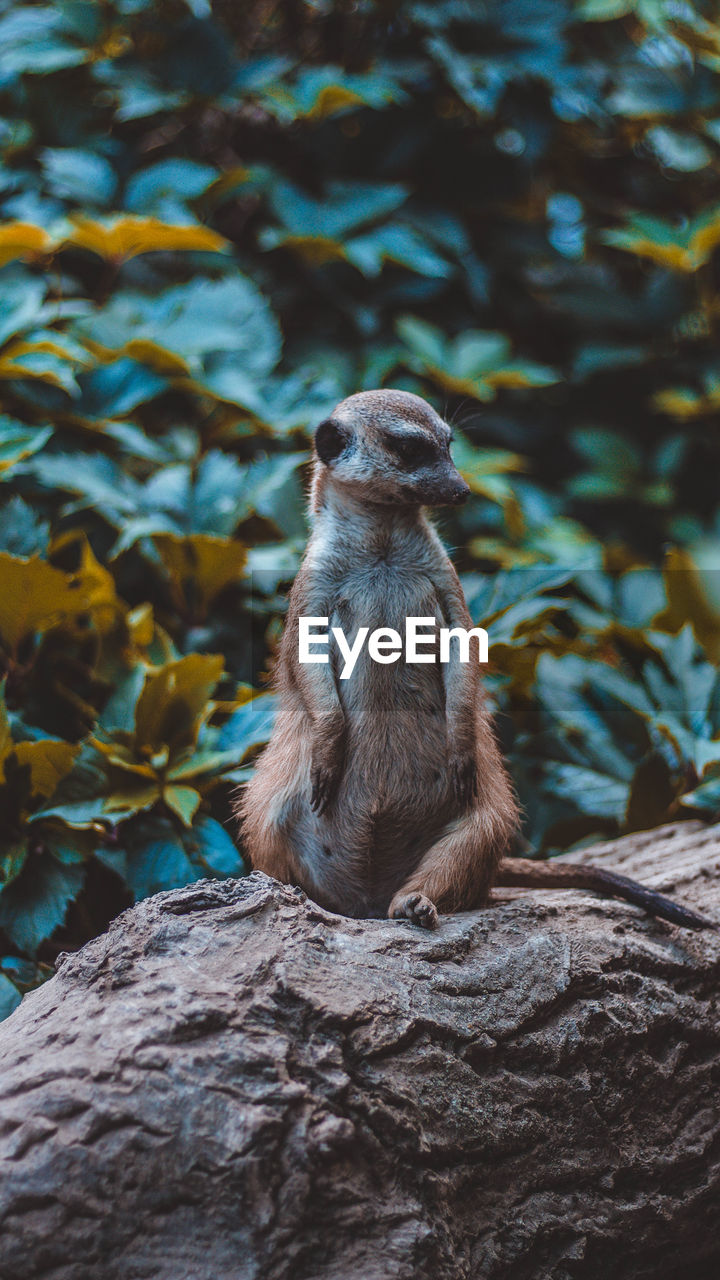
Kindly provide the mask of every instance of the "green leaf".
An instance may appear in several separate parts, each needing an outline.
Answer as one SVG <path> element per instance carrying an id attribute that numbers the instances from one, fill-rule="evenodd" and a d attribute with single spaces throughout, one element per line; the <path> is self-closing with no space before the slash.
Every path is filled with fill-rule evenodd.
<path id="1" fill-rule="evenodd" d="M 442 278 L 451 274 L 452 269 L 449 263 L 437 253 L 426 239 L 411 227 L 396 223 L 391 226 L 383 226 L 346 242 L 345 251 L 347 259 L 367 276 L 378 276 L 385 261 L 396 262 L 423 276 Z"/>
<path id="2" fill-rule="evenodd" d="M 23 334 L 40 323 L 52 314 L 52 309 L 44 303 L 45 286 L 43 281 L 23 274 L 11 277 L 0 284 L 0 296 L 3 305 L 0 314 L 0 345 L 6 343 L 11 336 Z M 17 223 L 16 227 L 10 226 L 0 227 L 0 261 L 8 261 L 8 254 L 16 257 L 12 244 L 17 228 Z M 29 230 L 39 231 L 40 241 L 35 242 L 35 250 L 39 249 L 45 235 L 39 228 Z"/>
<path id="3" fill-rule="evenodd" d="M 127 184 L 125 195 L 125 207 L 135 213 L 153 214 L 164 219 L 175 220 L 187 213 L 188 203 L 197 199 L 218 176 L 217 170 L 209 165 L 185 158 L 171 158 L 157 162 L 133 174 Z"/>
<path id="4" fill-rule="evenodd" d="M 692 134 L 657 125 L 647 130 L 646 141 L 664 165 L 678 172 L 694 172 L 707 166 L 713 158 L 711 149 L 699 138 Z"/>
<path id="5" fill-rule="evenodd" d="M 318 237 L 341 242 L 349 232 L 394 212 L 407 198 L 406 188 L 398 184 L 368 184 L 340 181 L 330 182 L 322 199 L 316 199 L 298 187 L 284 180 L 278 180 L 272 184 L 270 200 L 273 211 L 291 237 L 313 239 Z"/>
<path id="6" fill-rule="evenodd" d="M 39 6 L 13 8 L 0 19 L 0 77 L 9 81 L 24 73 L 43 75 L 76 66 L 90 57 L 90 52 L 75 43 L 73 26 L 67 14 L 58 6 Z"/>
<path id="7" fill-rule="evenodd" d="M 84 882 L 84 868 L 79 865 L 61 865 L 48 854 L 35 856 L 28 860 L 21 875 L 0 891 L 0 925 L 12 942 L 29 955 L 34 955 L 42 942 L 49 938 L 64 921 L 68 907 L 77 896 Z"/>
<path id="8" fill-rule="evenodd" d="M 27 842 L 22 840 L 8 844 L 4 844 L 0 850 L 0 881 L 3 885 L 8 884 L 20 874 L 27 858 Z"/>
<path id="9" fill-rule="evenodd" d="M 107 818 L 105 806 L 106 797 L 100 795 L 91 799 L 71 801 L 64 803 L 49 805 L 36 812 L 33 816 L 33 821 L 38 821 L 54 818 L 59 818 L 70 827 L 83 829 L 101 825 L 103 819 Z"/>
<path id="10" fill-rule="evenodd" d="M 229 749 L 220 751 L 206 750 L 194 750 L 190 758 L 168 768 L 166 777 L 172 782 L 197 780 L 197 785 L 201 786 L 205 782 L 234 768 L 242 762 L 244 751 L 241 747 L 237 749 Z"/>
<path id="11" fill-rule="evenodd" d="M 397 321 L 396 327 L 399 337 L 429 366 L 441 366 L 445 359 L 446 348 L 440 331 L 434 326 L 415 317 L 407 316 Z"/>
<path id="12" fill-rule="evenodd" d="M 190 827 L 199 806 L 201 799 L 200 793 L 191 787 L 176 785 L 167 785 L 163 791 L 163 798 L 164 802 L 186 827 Z"/>
<path id="13" fill-rule="evenodd" d="M 153 816 L 140 817 L 125 825 L 122 831 L 127 853 L 127 881 L 136 901 L 161 891 L 180 887 L 200 878 L 205 874 L 203 870 L 194 866 L 174 828 L 168 820 Z"/>
<path id="14" fill-rule="evenodd" d="M 46 552 L 49 534 L 49 523 L 40 519 L 35 510 L 19 496 L 15 495 L 0 508 L 0 551 L 7 552 L 16 557 L 29 558 Z"/>
<path id="15" fill-rule="evenodd" d="M 102 711 L 98 721 L 98 728 L 108 734 L 118 730 L 132 732 L 135 721 L 135 706 L 145 684 L 146 672 L 144 666 L 139 663 L 118 677 L 114 692 Z"/>
<path id="16" fill-rule="evenodd" d="M 20 992 L 8 976 L 4 973 L 0 973 L 0 1020 L 7 1018 L 21 1002 L 22 996 Z"/>
<path id="17" fill-rule="evenodd" d="M 673 270 L 689 273 L 697 271 L 709 258 L 720 241 L 720 206 L 714 205 L 701 211 L 699 215 L 690 222 L 676 226 L 666 220 L 637 213 L 626 228 L 606 231 L 602 236 L 605 243 L 654 261 Z"/>
<path id="18" fill-rule="evenodd" d="M 711 777 L 683 795 L 682 800 L 683 806 L 698 811 L 705 816 L 714 820 L 720 815 L 720 777 Z"/>
<path id="19" fill-rule="evenodd" d="M 0 416 L 0 476 L 16 463 L 40 451 L 53 434 L 52 427 L 31 427 L 4 416 Z"/>
<path id="20" fill-rule="evenodd" d="M 578 16 L 586 21 L 610 21 L 623 16 L 632 11 L 634 4 L 634 0 L 579 0 L 575 7 Z"/>
<path id="21" fill-rule="evenodd" d="M 446 339 L 435 326 L 408 315 L 396 321 L 397 332 L 411 350 L 407 362 L 411 368 L 424 373 L 444 389 L 458 395 L 468 395 L 483 401 L 493 399 L 499 387 L 512 388 L 549 385 L 558 380 L 558 375 L 550 368 L 528 360 L 510 358 L 510 342 L 504 334 L 482 331 L 469 331 L 452 340 Z"/>
<path id="22" fill-rule="evenodd" d="M 117 179 L 111 164 L 102 156 L 83 148 L 64 147 L 60 148 L 45 148 L 40 153 L 47 189 L 57 196 L 83 204 L 107 205 L 113 199 L 117 186 Z"/>
<path id="23" fill-rule="evenodd" d="M 201 814 L 196 818 L 191 831 L 185 835 L 185 845 L 191 853 L 192 860 L 202 866 L 204 874 L 215 877 L 243 876 L 246 872 L 244 861 L 236 845 L 220 823 L 211 817 Z"/>
<path id="24" fill-rule="evenodd" d="M 620 820 L 624 818 L 629 799 L 630 789 L 627 785 L 600 772 L 582 766 L 552 762 L 548 762 L 546 776 L 556 794 L 571 800 L 582 813 Z"/>
<path id="25" fill-rule="evenodd" d="M 376 64 L 369 74 L 350 73 L 340 66 L 301 66 L 292 85 L 273 78 L 266 83 L 262 97 L 263 105 L 280 120 L 290 122 L 304 117 L 315 122 L 365 106 L 378 109 L 391 103 L 405 101 L 407 96 L 398 81 L 388 74 L 382 74 Z M 282 62 L 275 59 L 277 77 L 284 68 Z"/>
<path id="26" fill-rule="evenodd" d="M 182 374 L 188 369 L 203 383 L 219 375 L 220 368 L 233 368 L 252 378 L 266 376 L 276 364 L 280 353 L 281 338 L 278 326 L 261 291 L 244 275 L 233 273 L 220 280 L 198 279 L 174 286 L 151 298 L 137 293 L 122 293 L 96 315 L 80 323 L 81 331 L 95 343 L 116 353 L 123 353 L 153 366 L 163 373 Z M 226 365 L 217 360 L 222 352 L 228 357 Z M 127 412 L 133 405 L 123 406 L 122 412 Z"/>
<path id="27" fill-rule="evenodd" d="M 221 729 L 218 736 L 218 745 L 221 750 L 235 752 L 239 763 L 243 760 L 249 751 L 267 742 L 271 734 L 277 710 L 277 697 L 272 694 L 261 694 L 253 697 L 233 712 Z"/>

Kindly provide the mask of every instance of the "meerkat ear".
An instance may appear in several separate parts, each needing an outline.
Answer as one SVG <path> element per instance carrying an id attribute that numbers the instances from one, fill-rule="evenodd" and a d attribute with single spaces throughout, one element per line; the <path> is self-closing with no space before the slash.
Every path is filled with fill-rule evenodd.
<path id="1" fill-rule="evenodd" d="M 340 455 L 348 443 L 348 438 L 346 433 L 337 421 L 329 418 L 320 423 L 315 432 L 314 442 L 317 455 L 322 462 L 328 465 Z"/>

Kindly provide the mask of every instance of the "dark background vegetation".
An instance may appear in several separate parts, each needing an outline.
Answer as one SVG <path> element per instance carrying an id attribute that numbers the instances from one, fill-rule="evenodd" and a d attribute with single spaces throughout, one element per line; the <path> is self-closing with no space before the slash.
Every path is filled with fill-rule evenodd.
<path id="1" fill-rule="evenodd" d="M 6 1013 L 63 948 L 77 946 L 135 898 L 203 876 L 242 873 L 228 803 L 272 721 L 272 697 L 257 695 L 306 535 L 303 495 L 311 430 L 345 393 L 384 384 L 424 394 L 457 425 L 456 458 L 475 494 L 468 507 L 440 522 L 463 577 L 473 616 L 491 632 L 491 694 L 523 804 L 528 842 L 547 853 L 603 835 L 720 810 L 718 410 L 720 35 L 712 6 L 665 0 L 376 1 L 58 0 L 50 6 L 0 0 L 0 380 L 0 667 L 4 675 L 0 730 L 0 1000 Z"/>

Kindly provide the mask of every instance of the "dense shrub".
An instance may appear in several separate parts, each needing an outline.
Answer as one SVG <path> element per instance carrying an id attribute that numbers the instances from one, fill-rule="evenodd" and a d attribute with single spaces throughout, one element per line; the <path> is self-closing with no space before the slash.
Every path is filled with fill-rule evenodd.
<path id="1" fill-rule="evenodd" d="M 490 628 L 493 696 L 527 816 L 528 841 L 550 851 L 590 837 L 720 809 L 719 591 L 712 570 L 720 528 L 718 414 L 720 35 L 712 6 L 668 0 L 487 0 L 229 3 L 225 0 L 57 0 L 52 6 L 0 0 L 0 301 L 0 481 L 0 662 L 4 676 L 0 723 L 0 930 L 4 939 L 0 997 L 7 1012 L 62 948 L 79 944 L 133 898 L 201 876 L 241 873 L 228 804 L 272 722 L 272 698 L 258 689 L 304 540 L 303 485 L 311 429 L 344 393 L 386 383 L 425 394 L 457 424 L 457 459 L 476 496 L 444 523 L 476 617 Z"/>

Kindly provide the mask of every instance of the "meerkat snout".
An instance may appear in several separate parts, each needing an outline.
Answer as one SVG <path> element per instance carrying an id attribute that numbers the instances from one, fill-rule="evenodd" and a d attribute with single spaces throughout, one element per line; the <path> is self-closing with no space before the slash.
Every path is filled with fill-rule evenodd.
<path id="1" fill-rule="evenodd" d="M 315 449 L 318 460 L 327 467 L 330 480 L 348 495 L 367 503 L 413 506 L 461 505 L 470 494 L 470 489 L 456 468 L 450 455 L 451 429 L 429 404 L 414 394 L 397 390 L 360 392 L 341 402 L 330 417 L 320 424 L 315 433 Z"/>
<path id="2" fill-rule="evenodd" d="M 460 475 L 460 483 L 456 485 L 449 499 L 449 503 L 453 505 L 461 505 L 465 503 L 472 492 L 470 488 Z"/>

